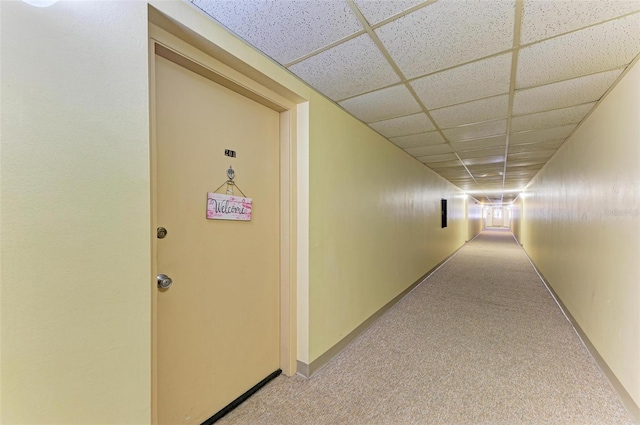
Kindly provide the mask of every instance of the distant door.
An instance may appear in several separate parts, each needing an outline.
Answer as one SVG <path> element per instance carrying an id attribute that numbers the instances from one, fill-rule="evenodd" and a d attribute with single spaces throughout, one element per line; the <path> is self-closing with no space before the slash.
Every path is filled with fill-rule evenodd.
<path id="1" fill-rule="evenodd" d="M 157 270 L 174 281 L 169 289 L 157 290 L 157 407 L 159 424 L 199 424 L 206 420 L 279 368 L 279 114 L 272 110 L 157 55 L 155 63 L 157 182 L 157 223 L 168 231 L 165 237 L 157 240 Z M 254 200 L 252 221 L 206 220 L 207 192 L 213 192 L 225 181 L 228 165 L 233 165 L 237 186 Z M 237 158 L 225 157 L 225 149 L 236 150 Z"/>
<path id="2" fill-rule="evenodd" d="M 502 227 L 503 225 L 503 209 L 498 207 L 494 207 L 492 210 L 492 226 L 495 227 Z"/>
<path id="3" fill-rule="evenodd" d="M 490 207 L 484 207 L 483 211 L 484 223 L 484 227 L 491 227 L 492 225 L 492 211 Z"/>

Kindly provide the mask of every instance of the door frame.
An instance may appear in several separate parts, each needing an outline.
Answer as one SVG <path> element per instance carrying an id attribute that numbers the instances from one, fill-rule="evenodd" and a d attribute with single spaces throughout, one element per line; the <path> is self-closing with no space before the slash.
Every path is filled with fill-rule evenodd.
<path id="1" fill-rule="evenodd" d="M 280 368 L 286 376 L 295 375 L 297 366 L 296 285 L 296 167 L 297 103 L 260 84 L 245 74 L 225 64 L 194 46 L 195 42 L 175 35 L 149 21 L 149 88 L 150 110 L 150 178 L 151 200 L 151 267 L 150 274 L 151 310 L 151 423 L 158 424 L 157 409 L 157 292 L 155 278 L 157 274 L 157 241 L 155 229 L 157 228 L 157 185 L 156 130 L 155 56 L 157 54 L 227 88 L 279 112 L 280 122 L 280 236 L 279 240 L 280 258 Z"/>

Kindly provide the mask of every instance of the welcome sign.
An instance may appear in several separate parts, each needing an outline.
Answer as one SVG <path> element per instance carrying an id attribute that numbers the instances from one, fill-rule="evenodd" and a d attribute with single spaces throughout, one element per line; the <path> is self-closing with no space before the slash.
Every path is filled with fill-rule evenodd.
<path id="1" fill-rule="evenodd" d="M 230 195 L 221 194 L 209 192 L 207 196 L 207 219 L 222 220 L 249 221 L 251 220 L 252 207 L 252 198 L 248 198 Z"/>

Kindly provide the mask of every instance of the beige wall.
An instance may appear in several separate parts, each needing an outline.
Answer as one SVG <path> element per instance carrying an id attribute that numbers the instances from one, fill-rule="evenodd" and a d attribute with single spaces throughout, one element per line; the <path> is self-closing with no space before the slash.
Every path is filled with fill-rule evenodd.
<path id="1" fill-rule="evenodd" d="M 471 197 L 466 198 L 467 206 L 467 215 L 468 231 L 466 240 L 469 241 L 478 235 L 482 230 L 482 205 L 475 199 Z"/>
<path id="2" fill-rule="evenodd" d="M 317 95 L 312 95 L 310 102 L 310 198 L 309 362 L 315 360 L 420 277 L 462 245 L 467 237 L 464 196 L 462 192 L 360 122 L 349 116 L 332 103 Z M 440 220 L 440 198 L 448 198 L 449 220 L 448 227 L 442 230 Z"/>
<path id="3" fill-rule="evenodd" d="M 640 405 L 640 215 L 640 99 L 640 66 L 636 65 L 608 95 L 526 189 L 522 227 L 522 242 L 526 250 L 615 375 L 638 405 Z"/>
<path id="4" fill-rule="evenodd" d="M 296 296 L 297 301 L 296 310 L 296 337 L 297 347 L 296 360 L 308 364 L 309 354 L 309 102 L 305 102 L 298 105 L 297 148 L 296 178 L 297 194 L 296 212 L 297 226 Z"/>
<path id="5" fill-rule="evenodd" d="M 521 228 L 522 226 L 523 216 L 522 217 L 523 210 L 522 206 L 523 202 L 523 198 L 520 194 L 513 202 L 511 208 L 512 213 L 511 226 L 511 230 L 518 242 L 522 244 Z"/>
<path id="6" fill-rule="evenodd" d="M 1 1 L 2 158 L 1 205 L 1 384 L 2 409 L 0 422 L 37 424 L 146 423 L 150 416 L 150 243 L 148 99 L 146 4 L 137 2 L 60 2 L 48 8 L 36 8 L 19 1 Z"/>

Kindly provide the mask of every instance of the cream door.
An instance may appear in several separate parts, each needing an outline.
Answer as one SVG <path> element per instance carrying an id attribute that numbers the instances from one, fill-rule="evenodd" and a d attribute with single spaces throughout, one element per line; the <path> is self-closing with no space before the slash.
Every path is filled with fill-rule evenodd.
<path id="1" fill-rule="evenodd" d="M 484 207 L 483 212 L 485 221 L 484 226 L 485 227 L 492 227 L 492 211 L 491 207 Z"/>
<path id="2" fill-rule="evenodd" d="M 503 225 L 503 210 L 502 208 L 494 207 L 492 210 L 492 226 L 495 227 L 502 227 Z"/>
<path id="3" fill-rule="evenodd" d="M 156 176 L 157 224 L 167 229 L 167 236 L 157 240 L 157 271 L 170 277 L 174 282 L 168 290 L 157 289 L 157 403 L 158 421 L 162 424 L 200 424 L 279 368 L 279 114 L 272 110 L 161 57 L 155 56 L 156 129 Z M 226 179 L 226 169 L 233 165 L 237 186 L 249 197 L 253 198 L 253 218 L 249 221 L 206 220 L 207 192 L 214 192 Z M 225 149 L 236 150 L 237 158 L 225 157 Z"/>

